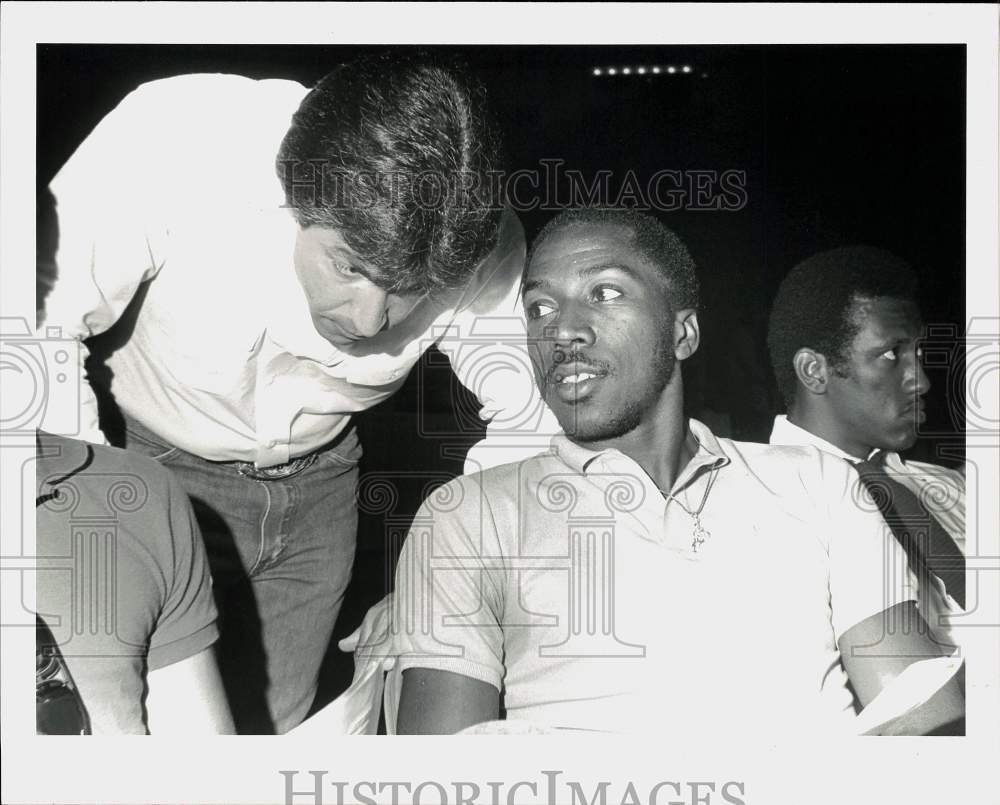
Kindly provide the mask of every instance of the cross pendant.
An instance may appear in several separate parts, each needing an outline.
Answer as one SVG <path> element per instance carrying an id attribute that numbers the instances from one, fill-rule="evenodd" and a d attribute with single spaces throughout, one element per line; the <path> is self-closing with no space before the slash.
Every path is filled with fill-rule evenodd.
<path id="1" fill-rule="evenodd" d="M 699 518 L 695 517 L 695 526 L 693 534 L 692 547 L 693 552 L 697 553 L 699 548 L 706 540 L 710 535 L 702 526 Z"/>

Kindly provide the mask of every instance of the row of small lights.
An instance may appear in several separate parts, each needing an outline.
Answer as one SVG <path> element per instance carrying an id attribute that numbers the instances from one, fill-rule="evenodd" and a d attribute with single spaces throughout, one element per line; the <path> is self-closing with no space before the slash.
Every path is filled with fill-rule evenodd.
<path id="1" fill-rule="evenodd" d="M 672 65 L 666 67 L 656 66 L 648 67 L 644 66 L 632 67 L 627 66 L 619 68 L 613 67 L 602 68 L 598 67 L 593 68 L 592 73 L 595 76 L 601 76 L 605 75 L 614 76 L 619 74 L 624 75 L 630 75 L 635 74 L 642 75 L 651 74 L 658 75 L 663 73 L 670 74 L 689 74 L 693 72 L 693 68 L 689 65 L 676 66 Z"/>

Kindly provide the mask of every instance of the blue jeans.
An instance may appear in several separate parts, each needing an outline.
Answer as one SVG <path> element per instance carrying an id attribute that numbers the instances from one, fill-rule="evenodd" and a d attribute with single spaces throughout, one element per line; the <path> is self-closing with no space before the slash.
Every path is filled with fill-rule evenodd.
<path id="1" fill-rule="evenodd" d="M 246 734 L 283 733 L 303 721 L 316 693 L 319 672 L 350 577 L 355 552 L 357 523 L 356 492 L 361 448 L 353 427 L 302 463 L 309 465 L 287 478 L 248 478 L 246 466 L 208 461 L 170 445 L 141 425 L 126 416 L 126 447 L 158 460 L 176 474 L 191 499 L 209 557 L 221 635 L 216 654 L 238 732 Z"/>

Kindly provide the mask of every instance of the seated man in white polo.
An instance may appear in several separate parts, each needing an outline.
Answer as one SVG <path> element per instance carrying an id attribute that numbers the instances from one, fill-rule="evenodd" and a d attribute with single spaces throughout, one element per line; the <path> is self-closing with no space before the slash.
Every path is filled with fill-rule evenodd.
<path id="1" fill-rule="evenodd" d="M 683 416 L 681 364 L 699 347 L 698 290 L 692 260 L 680 239 L 653 219 L 636 213 L 591 210 L 562 213 L 542 231 L 529 256 L 522 295 L 537 383 L 564 430 L 547 454 L 457 479 L 431 496 L 417 515 L 397 568 L 394 641 L 402 683 L 396 727 L 403 733 L 445 733 L 506 717 L 552 728 L 631 732 L 660 731 L 666 723 L 680 734 L 849 733 L 858 729 L 850 683 L 865 706 L 922 658 L 937 658 L 941 651 L 919 628 L 889 628 L 919 622 L 902 551 L 885 528 L 871 499 L 842 462 L 809 448 L 777 447 L 716 439 L 704 425 Z M 929 732 L 961 715 L 964 697 L 950 680 L 908 712 L 907 731 Z"/>

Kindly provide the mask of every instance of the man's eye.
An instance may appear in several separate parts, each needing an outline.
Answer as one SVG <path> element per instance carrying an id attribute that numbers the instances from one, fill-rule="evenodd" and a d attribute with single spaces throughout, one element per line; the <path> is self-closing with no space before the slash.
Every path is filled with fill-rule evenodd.
<path id="1" fill-rule="evenodd" d="M 531 319 L 537 319 L 547 315 L 554 311 L 554 306 L 545 302 L 536 302 L 529 305 L 527 311 L 528 317 Z"/>
<path id="2" fill-rule="evenodd" d="M 352 278 L 356 277 L 361 273 L 353 266 L 346 263 L 334 262 L 333 265 L 336 272 L 347 278 Z"/>
<path id="3" fill-rule="evenodd" d="M 600 286 L 594 290 L 594 297 L 599 301 L 611 301 L 623 295 L 619 290 L 609 286 Z"/>
<path id="4" fill-rule="evenodd" d="M 898 356 L 898 349 L 894 347 L 882 353 L 881 357 L 883 357 L 893 361 L 897 360 Z"/>

